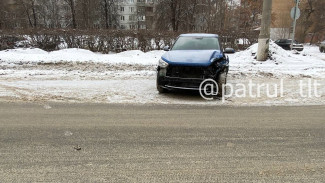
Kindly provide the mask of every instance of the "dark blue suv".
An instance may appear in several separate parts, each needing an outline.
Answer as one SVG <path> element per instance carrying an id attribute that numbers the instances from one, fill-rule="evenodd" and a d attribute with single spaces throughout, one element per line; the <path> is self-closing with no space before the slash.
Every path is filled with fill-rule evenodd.
<path id="1" fill-rule="evenodd" d="M 184 34 L 180 35 L 171 49 L 167 45 L 164 49 L 166 52 L 159 61 L 159 65 L 157 69 L 157 90 L 162 93 L 175 89 L 190 90 L 199 90 L 201 83 L 207 79 L 214 79 L 218 84 L 219 88 L 221 88 L 222 84 L 226 84 L 227 75 L 229 68 L 229 60 L 225 53 L 233 53 L 234 49 L 228 48 L 224 51 L 221 46 L 218 35 L 214 34 Z"/>

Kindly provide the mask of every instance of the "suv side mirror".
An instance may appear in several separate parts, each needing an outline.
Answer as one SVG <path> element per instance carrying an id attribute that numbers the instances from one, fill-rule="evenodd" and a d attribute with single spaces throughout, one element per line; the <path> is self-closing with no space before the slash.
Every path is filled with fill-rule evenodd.
<path id="1" fill-rule="evenodd" d="M 229 54 L 234 54 L 235 52 L 236 51 L 232 48 L 226 48 L 224 51 L 224 53 Z"/>
<path id="2" fill-rule="evenodd" d="M 162 49 L 165 51 L 170 51 L 170 47 L 168 46 L 166 46 Z"/>

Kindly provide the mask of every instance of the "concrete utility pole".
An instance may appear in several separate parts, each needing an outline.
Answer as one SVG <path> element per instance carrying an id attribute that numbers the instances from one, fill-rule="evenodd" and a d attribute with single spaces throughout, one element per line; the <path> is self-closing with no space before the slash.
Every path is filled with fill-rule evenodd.
<path id="1" fill-rule="evenodd" d="M 269 50 L 270 34 L 271 15 L 272 11 L 272 0 L 264 0 L 263 5 L 262 19 L 261 28 L 260 35 L 259 33 L 258 45 L 257 60 L 260 61 L 266 61 L 267 59 Z"/>

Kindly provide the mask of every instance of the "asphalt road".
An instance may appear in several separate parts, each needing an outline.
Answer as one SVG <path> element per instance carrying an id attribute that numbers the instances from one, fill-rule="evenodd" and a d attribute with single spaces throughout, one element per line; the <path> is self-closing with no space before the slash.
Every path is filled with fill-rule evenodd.
<path id="1" fill-rule="evenodd" d="M 52 104 L 48 105 L 0 103 L 0 182 L 325 182 L 325 106 L 299 107 L 211 107 L 156 105 L 144 106 L 90 104 Z"/>

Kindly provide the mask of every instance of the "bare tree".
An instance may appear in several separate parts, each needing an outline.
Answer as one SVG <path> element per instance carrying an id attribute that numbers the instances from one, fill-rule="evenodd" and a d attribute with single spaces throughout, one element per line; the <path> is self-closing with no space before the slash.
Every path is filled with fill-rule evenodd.
<path id="1" fill-rule="evenodd" d="M 101 0 L 101 3 L 103 11 L 105 26 L 106 29 L 114 28 L 112 27 L 117 24 L 117 18 L 118 14 L 117 9 L 117 4 L 115 0 Z"/>
<path id="2" fill-rule="evenodd" d="M 171 17 L 170 19 L 171 14 L 171 10 L 169 4 L 170 3 L 166 0 L 160 0 L 157 5 L 156 9 L 157 9 L 155 13 L 155 20 L 157 23 L 156 29 L 159 30 L 168 30 L 172 29 L 171 26 Z"/>
<path id="3" fill-rule="evenodd" d="M 4 28 L 5 26 L 5 5 L 3 1 L 0 1 L 0 30 Z"/>
<path id="4" fill-rule="evenodd" d="M 75 30 L 77 28 L 76 17 L 75 2 L 75 0 L 64 0 L 68 5 L 70 9 L 70 11 L 72 22 L 72 26 Z"/>
<path id="5" fill-rule="evenodd" d="M 181 30 L 190 31 L 194 30 L 194 25 L 196 21 L 196 16 L 197 10 L 196 12 L 199 2 L 199 0 L 160 0 L 157 5 L 156 18 L 155 18 L 157 22 L 157 29 L 161 29 L 162 28 L 166 29 L 170 29 L 176 32 Z"/>
<path id="6" fill-rule="evenodd" d="M 34 22 L 34 27 L 36 28 L 38 23 L 37 20 L 36 9 L 35 4 L 35 0 L 30 0 L 32 13 Z"/>
<path id="7" fill-rule="evenodd" d="M 156 16 L 157 24 L 161 26 L 166 26 L 170 29 L 174 31 L 187 31 L 189 32 L 197 30 L 207 32 L 212 32 L 224 30 L 225 24 L 227 6 L 228 0 L 160 0 L 157 6 Z"/>
<path id="8" fill-rule="evenodd" d="M 60 9 L 60 0 L 37 0 L 38 5 L 37 10 L 38 10 L 39 24 L 42 24 L 38 26 L 41 26 L 47 28 L 57 28 L 61 27 L 60 23 L 60 19 L 61 13 L 59 9 Z"/>
<path id="9" fill-rule="evenodd" d="M 24 11 L 26 14 L 30 27 L 36 28 L 38 24 L 37 13 L 38 13 L 36 9 L 36 0 L 20 0 L 19 2 L 19 6 L 20 5 L 23 7 Z"/>
<path id="10" fill-rule="evenodd" d="M 94 15 L 96 12 L 96 8 L 95 8 L 97 1 L 89 0 L 78 0 L 75 5 L 76 17 L 76 21 L 79 27 L 80 28 L 85 29 L 92 28 L 95 22 Z"/>
<path id="11" fill-rule="evenodd" d="M 314 43 L 314 38 L 319 34 L 324 34 L 325 32 L 325 13 L 324 9 L 325 5 L 325 1 L 323 0 L 305 0 L 301 5 L 302 12 L 302 16 L 298 22 L 298 28 L 301 32 L 298 32 L 298 38 L 300 41 L 304 41 L 305 37 L 309 34 L 311 35 L 310 43 Z"/>
<path id="12" fill-rule="evenodd" d="M 172 27 L 174 31 L 178 31 L 179 20 L 180 12 L 180 8 L 179 4 L 182 2 L 175 0 L 171 0 L 169 4 L 171 13 L 171 19 Z"/>

